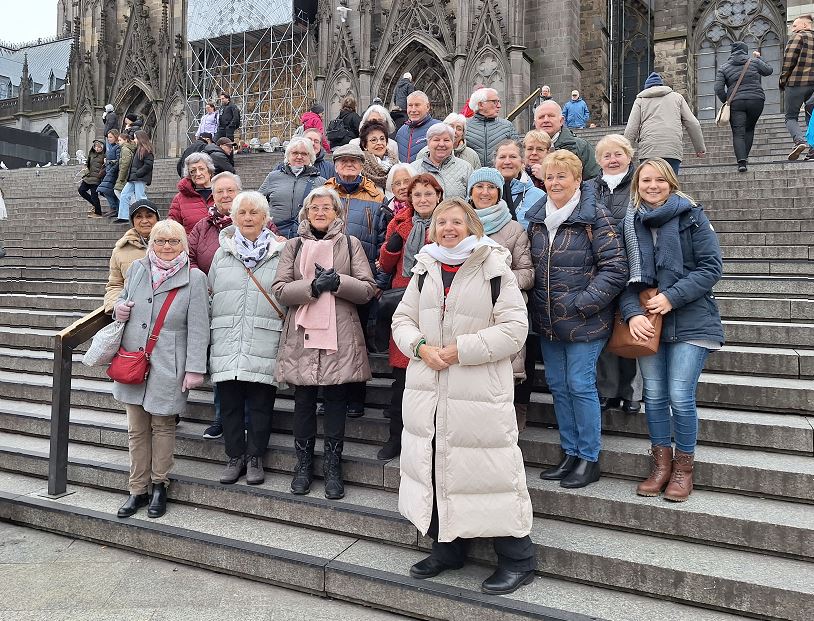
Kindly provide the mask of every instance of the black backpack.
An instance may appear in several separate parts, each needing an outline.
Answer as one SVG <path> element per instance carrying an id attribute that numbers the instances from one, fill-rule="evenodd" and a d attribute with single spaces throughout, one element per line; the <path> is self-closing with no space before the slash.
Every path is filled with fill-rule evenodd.
<path id="1" fill-rule="evenodd" d="M 491 277 L 490 281 L 492 305 L 494 306 L 499 296 L 500 292 L 501 280 L 501 276 L 496 276 L 492 278 Z M 418 289 L 420 293 L 423 288 L 424 281 L 427 275 L 427 271 L 418 275 Z"/>
<path id="2" fill-rule="evenodd" d="M 349 130 L 342 117 L 338 117 L 332 120 L 331 120 L 327 128 L 326 135 L 332 149 L 348 144 L 354 137 L 351 131 Z"/>

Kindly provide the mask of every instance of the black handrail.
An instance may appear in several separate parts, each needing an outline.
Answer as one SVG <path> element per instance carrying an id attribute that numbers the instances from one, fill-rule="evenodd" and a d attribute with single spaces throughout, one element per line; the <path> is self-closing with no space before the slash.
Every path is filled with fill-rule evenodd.
<path id="1" fill-rule="evenodd" d="M 65 494 L 67 489 L 67 481 L 71 386 L 73 355 L 75 348 L 91 338 L 101 329 L 112 322 L 112 318 L 100 307 L 75 322 L 58 333 L 54 338 L 54 355 L 50 446 L 49 451 L 48 496 L 59 496 Z"/>

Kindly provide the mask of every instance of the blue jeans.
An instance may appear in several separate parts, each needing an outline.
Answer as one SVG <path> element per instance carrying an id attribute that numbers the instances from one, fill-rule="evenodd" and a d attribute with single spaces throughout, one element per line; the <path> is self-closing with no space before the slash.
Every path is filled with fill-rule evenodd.
<path id="1" fill-rule="evenodd" d="M 651 443 L 656 446 L 671 446 L 671 437 L 675 438 L 676 449 L 686 453 L 694 453 L 697 440 L 698 425 L 696 403 L 696 392 L 697 384 L 709 351 L 705 348 L 687 343 L 666 343 L 662 342 L 656 354 L 639 358 L 638 360 L 644 383 L 644 401 Z"/>
<path id="2" fill-rule="evenodd" d="M 553 397 L 555 414 L 558 424 L 562 449 L 566 454 L 593 462 L 598 461 L 601 445 L 601 415 L 596 380 L 596 368 L 599 355 L 606 343 L 605 339 L 588 342 L 562 342 L 540 338 L 541 347 L 545 370 L 545 376 Z"/>
<path id="3" fill-rule="evenodd" d="M 147 199 L 145 182 L 134 181 L 126 183 L 122 191 L 119 202 L 119 208 L 118 219 L 129 220 L 129 213 L 130 205 L 136 200 Z"/>

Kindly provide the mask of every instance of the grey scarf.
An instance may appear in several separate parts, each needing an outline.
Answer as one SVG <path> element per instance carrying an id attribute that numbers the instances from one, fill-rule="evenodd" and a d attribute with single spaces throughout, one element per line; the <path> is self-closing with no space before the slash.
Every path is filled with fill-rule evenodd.
<path id="1" fill-rule="evenodd" d="M 405 243 L 402 275 L 408 278 L 412 276 L 412 269 L 415 264 L 415 256 L 426 243 L 426 232 L 430 224 L 431 217 L 423 218 L 416 211 L 412 218 L 413 227 Z"/>

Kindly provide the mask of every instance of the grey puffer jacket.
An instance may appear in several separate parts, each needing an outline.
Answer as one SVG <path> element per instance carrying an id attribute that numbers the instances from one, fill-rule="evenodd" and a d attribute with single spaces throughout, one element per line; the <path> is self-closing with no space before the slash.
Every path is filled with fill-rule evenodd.
<path id="1" fill-rule="evenodd" d="M 494 152 L 498 143 L 505 139 L 519 140 L 520 136 L 512 123 L 506 119 L 498 118 L 488 118 L 478 113 L 467 120 L 465 135 L 467 145 L 476 152 L 483 166 L 492 167 L 494 163 Z"/>
<path id="2" fill-rule="evenodd" d="M 213 383 L 234 380 L 278 385 L 274 378 L 284 321 L 251 279 L 243 263 L 236 255 L 234 241 L 235 225 L 222 229 L 219 237 L 220 247 L 215 255 L 208 273 L 208 280 L 211 293 L 211 343 L 209 372 Z M 254 276 L 275 302 L 284 316 L 287 309 L 282 303 L 275 299 L 271 291 L 276 276 L 280 255 L 286 243 L 277 241 L 272 237 L 269 244 L 269 252 L 252 270 Z"/>
<path id="3" fill-rule="evenodd" d="M 324 386 L 368 381 L 371 377 L 366 345 L 356 306 L 367 303 L 374 295 L 375 287 L 370 267 L 361 242 L 357 238 L 343 234 L 344 222 L 338 217 L 331 224 L 323 240 L 333 240 L 334 269 L 340 276 L 340 286 L 336 292 L 321 294 L 335 296 L 335 304 L 338 350 L 334 354 L 322 349 L 305 348 L 305 331 L 296 325 L 295 316 L 298 307 L 315 301 L 311 288 L 311 280 L 304 279 L 299 264 L 302 240 L 296 238 L 289 240 L 282 251 L 272 291 L 282 303 L 290 307 L 283 330 L 283 343 L 279 352 L 275 375 L 277 381 L 297 386 L 314 385 Z M 304 239 L 315 239 L 309 221 L 302 221 L 297 232 Z"/>
<path id="4" fill-rule="evenodd" d="M 308 193 L 315 188 L 324 185 L 326 179 L 320 175 L 319 170 L 312 166 L 306 166 L 300 175 L 295 175 L 291 170 L 290 166 L 286 165 L 282 170 L 275 170 L 268 174 L 258 191 L 266 197 L 269 203 L 270 216 L 280 235 L 290 239 L 297 236 L 298 220 L 298 214 Z"/>
<path id="5" fill-rule="evenodd" d="M 163 283 L 154 292 L 151 282 L 149 258 L 145 257 L 133 263 L 127 274 L 124 288 L 115 304 L 129 300 L 134 302 L 129 319 L 125 325 L 121 346 L 128 351 L 143 351 L 161 308 L 170 290 L 180 288 L 170 307 L 150 360 L 150 372 L 146 382 L 139 384 L 124 384 L 114 381 L 113 394 L 115 399 L 125 404 L 140 405 L 151 414 L 166 417 L 184 412 L 188 393 L 180 389 L 186 372 L 205 374 L 207 367 L 206 353 L 209 342 L 208 293 L 206 276 L 197 269 L 186 266 Z"/>
<path id="6" fill-rule="evenodd" d="M 431 162 L 428 155 L 425 159 L 416 159 L 411 165 L 416 174 L 429 173 L 438 181 L 442 188 L 444 199 L 456 197 L 465 198 L 467 193 L 467 185 L 469 177 L 473 171 L 472 166 L 467 162 L 452 155 L 448 157 L 438 166 Z"/>
<path id="7" fill-rule="evenodd" d="M 746 44 L 732 52 L 727 62 L 717 69 L 715 84 L 715 94 L 721 102 L 727 101 L 728 94 L 733 90 L 738 81 L 746 63 L 750 58 Z M 748 100 L 765 100 L 765 95 L 762 85 L 762 77 L 771 75 L 774 69 L 761 59 L 753 57 L 739 87 L 731 101 Z"/>

